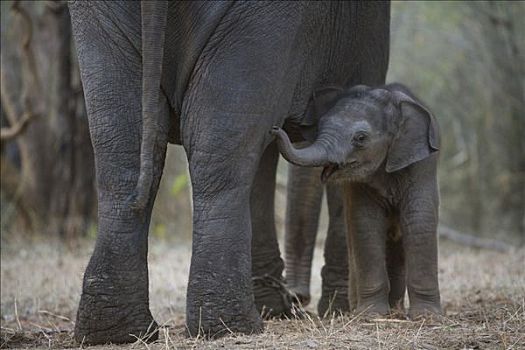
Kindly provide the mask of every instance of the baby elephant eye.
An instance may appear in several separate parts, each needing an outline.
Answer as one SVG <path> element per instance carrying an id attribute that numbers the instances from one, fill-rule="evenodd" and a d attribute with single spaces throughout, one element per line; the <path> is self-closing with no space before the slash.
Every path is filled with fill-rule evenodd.
<path id="1" fill-rule="evenodd" d="M 354 141 L 359 144 L 361 144 L 365 142 L 368 139 L 368 135 L 365 133 L 359 133 L 354 136 Z"/>

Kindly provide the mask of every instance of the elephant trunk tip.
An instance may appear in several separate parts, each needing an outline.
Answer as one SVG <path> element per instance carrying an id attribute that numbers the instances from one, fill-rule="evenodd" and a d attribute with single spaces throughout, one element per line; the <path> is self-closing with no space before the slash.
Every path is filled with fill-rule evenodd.
<path id="1" fill-rule="evenodd" d="M 328 161 L 328 154 L 322 142 L 316 141 L 306 148 L 298 149 L 293 146 L 286 132 L 281 128 L 277 126 L 273 126 L 270 132 L 272 135 L 276 136 L 279 150 L 283 157 L 289 162 L 296 165 L 309 167 L 324 166 Z"/>
<path id="2" fill-rule="evenodd" d="M 270 130 L 270 134 L 274 136 L 282 137 L 283 135 L 280 133 L 285 133 L 283 129 L 278 126 L 272 126 L 272 129 Z"/>

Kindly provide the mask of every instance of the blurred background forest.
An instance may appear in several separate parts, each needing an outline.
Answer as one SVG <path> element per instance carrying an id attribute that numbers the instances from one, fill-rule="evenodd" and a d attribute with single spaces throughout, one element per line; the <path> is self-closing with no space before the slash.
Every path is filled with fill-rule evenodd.
<path id="1" fill-rule="evenodd" d="M 392 3 L 391 56 L 388 80 L 405 83 L 429 106 L 439 121 L 442 132 L 442 147 L 439 177 L 441 192 L 441 226 L 475 235 L 497 239 L 521 246 L 525 244 L 525 85 L 525 3 L 510 1 L 484 2 L 463 1 L 445 2 L 410 2 Z M 1 223 L 2 245 L 15 238 L 56 237 L 69 242 L 82 238 L 92 239 L 96 234 L 96 200 L 92 154 L 82 91 L 71 33 L 68 9 L 63 2 L 48 1 L 28 2 L 1 1 Z M 170 146 L 164 174 L 154 210 L 151 233 L 157 239 L 189 239 L 191 235 L 191 199 L 185 154 L 180 146 Z M 281 234 L 284 221 L 287 165 L 281 160 L 278 175 L 277 216 Z"/>

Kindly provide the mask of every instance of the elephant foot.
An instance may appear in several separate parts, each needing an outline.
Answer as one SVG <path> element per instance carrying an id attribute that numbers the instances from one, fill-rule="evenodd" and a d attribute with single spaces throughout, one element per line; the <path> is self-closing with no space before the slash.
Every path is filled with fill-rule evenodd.
<path id="1" fill-rule="evenodd" d="M 345 291 L 334 290 L 332 293 L 323 293 L 319 301 L 318 306 L 318 315 L 323 318 L 334 315 L 337 316 L 346 313 L 350 311 L 350 309 L 347 292 Z"/>
<path id="2" fill-rule="evenodd" d="M 84 279 L 84 288 L 78 310 L 74 333 L 75 340 L 80 343 L 92 345 L 110 343 L 131 343 L 140 339 L 145 342 L 151 342 L 158 339 L 158 325 L 154 320 L 149 309 L 146 289 L 145 293 L 135 293 L 134 287 L 120 288 L 114 285 L 108 288 L 106 282 L 111 280 L 102 281 L 94 277 Z"/>
<path id="3" fill-rule="evenodd" d="M 409 306 L 408 315 L 410 319 L 425 318 L 429 316 L 434 316 L 443 315 L 442 311 L 440 299 L 440 294 L 438 288 L 425 290 L 421 288 L 422 289 L 417 289 L 413 288 L 412 290 L 409 290 Z"/>
<path id="4" fill-rule="evenodd" d="M 400 277 L 395 278 L 391 276 L 390 281 L 389 302 L 390 308 L 396 313 L 404 313 L 405 309 L 404 305 L 404 301 L 406 292 L 406 284 L 404 274 Z"/>
<path id="5" fill-rule="evenodd" d="M 322 289 L 322 294 L 318 304 L 318 315 L 321 317 L 325 317 L 333 315 L 339 315 L 350 311 L 350 307 L 348 297 L 348 269 L 339 267 L 323 266 L 321 273 L 323 282 Z"/>
<path id="6" fill-rule="evenodd" d="M 270 260 L 266 259 L 264 263 L 258 265 L 254 263 L 252 271 L 252 281 L 256 308 L 264 319 L 273 318 L 301 318 L 303 315 L 301 300 L 293 291 L 288 288 L 282 275 L 284 268 L 284 264 L 281 258 L 277 256 L 276 258 Z M 262 259 L 258 259 L 260 262 Z"/>
<path id="7" fill-rule="evenodd" d="M 310 296 L 309 288 L 305 286 L 289 286 L 287 283 L 287 287 L 289 291 L 293 296 L 294 300 L 294 304 L 300 305 L 302 307 L 306 306 L 310 303 L 311 299 L 311 294 Z"/>
<path id="8" fill-rule="evenodd" d="M 358 305 L 355 311 L 355 314 L 362 315 L 368 318 L 382 317 L 390 314 L 390 310 L 389 306 L 387 302 L 374 302 L 370 303 L 362 303 Z"/>
<path id="9" fill-rule="evenodd" d="M 252 278 L 253 282 L 253 287 L 256 307 L 262 317 L 266 319 L 275 317 L 284 318 L 295 318 L 297 315 L 297 310 L 297 300 L 294 293 L 287 289 L 283 279 L 266 274 L 262 276 L 255 276 Z"/>
<path id="10" fill-rule="evenodd" d="M 215 339 L 233 334 L 247 334 L 247 335 L 263 333 L 264 327 L 261 317 L 254 307 L 248 314 L 244 314 L 235 310 L 231 310 L 227 313 L 208 309 L 205 316 L 202 311 L 199 315 L 187 315 L 187 329 L 189 337 L 201 336 L 208 339 Z M 222 315 L 214 317 L 210 315 Z"/>
<path id="11" fill-rule="evenodd" d="M 419 303 L 414 305 L 410 304 L 408 315 L 410 319 L 414 320 L 426 318 L 430 318 L 442 316 L 443 314 L 441 307 L 439 303 Z"/>
<path id="12" fill-rule="evenodd" d="M 404 302 L 404 298 L 390 298 L 389 301 L 390 308 L 392 313 L 397 314 L 404 314 L 405 312 Z"/>
<path id="13" fill-rule="evenodd" d="M 374 292 L 361 295 L 356 307 L 355 314 L 364 316 L 367 318 L 382 317 L 390 314 L 391 310 L 389 304 L 388 296 L 384 288 L 378 288 Z"/>
<path id="14" fill-rule="evenodd" d="M 249 334 L 261 333 L 263 329 L 262 318 L 255 308 L 250 277 L 242 274 L 235 275 L 228 270 L 226 274 L 221 271 L 216 272 L 202 271 L 191 271 L 188 289 L 186 311 L 186 324 L 189 335 L 193 337 L 200 336 L 211 339 L 218 338 L 236 333 Z"/>

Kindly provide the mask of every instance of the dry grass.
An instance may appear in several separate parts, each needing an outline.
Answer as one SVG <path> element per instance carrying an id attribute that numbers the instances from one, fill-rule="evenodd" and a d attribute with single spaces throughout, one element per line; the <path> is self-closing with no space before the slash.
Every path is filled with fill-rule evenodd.
<path id="1" fill-rule="evenodd" d="M 140 349 L 190 348 L 207 349 L 231 348 L 248 349 L 260 348 L 281 349 L 328 349 L 335 348 L 370 349 L 525 349 L 525 250 L 521 250 L 508 254 L 472 250 L 443 244 L 440 253 L 440 281 L 446 318 L 414 322 L 398 318 L 366 320 L 359 316 L 345 316 L 322 321 L 313 316 L 303 320 L 267 321 L 264 334 L 252 336 L 231 336 L 213 341 L 186 338 L 184 326 L 184 301 L 191 246 L 185 242 L 152 242 L 150 250 L 151 307 L 155 318 L 163 324 L 160 340 L 152 344 L 146 344 L 139 340 L 134 344 L 120 346 L 112 345 L 97 347 L 92 349 Z M 15 348 L 61 348 L 80 347 L 72 339 L 71 332 L 80 291 L 82 273 L 90 253 L 91 243 L 71 251 L 58 244 L 36 243 L 22 249 L 22 243 L 3 244 L 1 259 L 1 346 Z M 317 250 L 314 265 L 313 292 L 314 302 L 320 293 L 319 269 L 322 264 L 322 252 Z"/>

